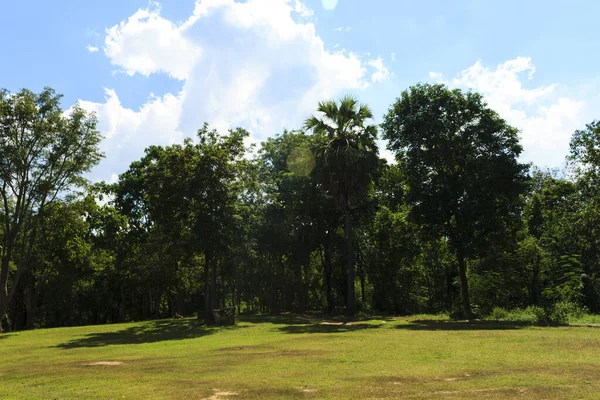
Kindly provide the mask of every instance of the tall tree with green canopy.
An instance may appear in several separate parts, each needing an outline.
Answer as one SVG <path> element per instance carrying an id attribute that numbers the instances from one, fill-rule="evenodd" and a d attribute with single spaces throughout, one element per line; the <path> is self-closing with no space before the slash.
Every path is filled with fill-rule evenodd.
<path id="1" fill-rule="evenodd" d="M 600 310 L 600 181 L 600 119 L 586 125 L 585 129 L 578 130 L 573 134 L 570 144 L 571 151 L 568 158 L 574 168 L 578 178 L 577 185 L 577 191 L 580 196 L 580 202 L 577 207 L 576 213 L 570 213 L 571 216 L 578 215 L 573 219 L 578 228 L 577 238 L 581 246 L 580 252 L 581 260 L 589 280 L 586 291 L 588 292 L 586 304 L 591 310 Z M 594 286 L 593 291 L 589 286 Z"/>
<path id="2" fill-rule="evenodd" d="M 1 203 L 0 220 L 2 224 L 0 259 L 0 320 L 4 315 L 17 287 L 18 281 L 28 266 L 36 236 L 36 232 L 33 215 L 38 214 L 58 197 L 73 188 L 85 184 L 82 174 L 98 163 L 102 156 L 98 149 L 101 136 L 96 127 L 96 118 L 77 105 L 64 114 L 60 106 L 61 95 L 46 87 L 41 93 L 37 94 L 25 89 L 17 93 L 0 90 L 0 191 Z"/>
<path id="3" fill-rule="evenodd" d="M 486 241 L 497 239 L 504 232 L 507 221 L 519 211 L 518 197 L 524 192 L 528 165 L 519 163 L 518 158 L 522 150 L 519 142 L 517 129 L 509 125 L 494 111 L 488 108 L 481 95 L 456 89 L 452 90 L 441 84 L 418 84 L 403 92 L 390 109 L 383 122 L 384 138 L 389 140 L 388 148 L 395 152 L 398 161 L 406 164 L 408 179 L 407 201 L 412 205 L 411 216 L 434 235 L 447 237 L 457 259 L 463 311 L 467 318 L 473 318 L 469 296 L 466 259 L 478 255 L 484 248 Z"/>
<path id="4" fill-rule="evenodd" d="M 174 273 L 185 260 L 202 255 L 204 267 L 204 315 L 210 318 L 210 310 L 218 307 L 217 273 L 219 264 L 233 245 L 234 233 L 240 230 L 243 223 L 241 215 L 241 193 L 244 185 L 240 178 L 247 162 L 243 158 L 246 151 L 244 140 L 249 134 L 243 129 L 230 130 L 228 135 L 220 135 L 205 124 L 197 133 L 198 142 L 186 138 L 183 144 L 175 144 L 167 147 L 153 146 L 146 149 L 146 155 L 140 161 L 132 163 L 130 170 L 122 175 L 117 194 L 117 203 L 124 213 L 133 217 L 131 225 L 140 232 L 136 235 L 146 237 L 146 241 L 156 241 L 143 256 L 152 255 L 164 277 L 156 281 L 162 285 L 170 280 L 173 284 L 177 284 Z"/>
<path id="5" fill-rule="evenodd" d="M 367 122 L 373 118 L 372 110 L 365 104 L 359 104 L 358 100 L 351 96 L 345 96 L 338 103 L 332 100 L 319 103 L 317 110 L 322 116 L 313 116 L 305 121 L 305 129 L 313 131 L 317 137 L 315 173 L 318 181 L 332 194 L 344 215 L 345 221 L 345 232 L 347 247 L 347 313 L 351 315 L 356 312 L 355 281 L 356 276 L 352 235 L 352 211 L 364 201 L 372 184 L 379 160 L 376 142 L 377 136 L 377 127 Z"/>
<path id="6" fill-rule="evenodd" d="M 571 153 L 568 158 L 572 162 L 576 165 L 578 172 L 582 175 L 598 179 L 600 176 L 600 120 L 586 125 L 586 129 L 578 130 L 573 134 L 570 144 Z"/>
<path id="7" fill-rule="evenodd" d="M 210 265 L 210 284 L 209 303 L 205 303 L 205 315 L 208 311 L 207 304 L 213 309 L 218 306 L 217 291 L 217 257 L 221 257 L 229 251 L 229 246 L 234 245 L 234 232 L 242 229 L 241 196 L 244 186 L 241 178 L 248 163 L 243 158 L 247 149 L 244 143 L 245 138 L 249 136 L 248 132 L 240 128 L 229 130 L 228 135 L 219 135 L 216 130 L 210 130 L 206 124 L 197 132 L 198 142 L 194 149 L 198 154 L 198 160 L 195 166 L 189 194 L 192 200 L 193 232 L 204 253 L 206 271 Z"/>

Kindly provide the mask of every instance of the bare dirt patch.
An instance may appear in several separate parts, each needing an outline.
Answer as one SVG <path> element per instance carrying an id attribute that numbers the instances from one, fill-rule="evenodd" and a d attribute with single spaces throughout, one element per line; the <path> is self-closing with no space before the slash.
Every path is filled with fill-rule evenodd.
<path id="1" fill-rule="evenodd" d="M 308 356 L 316 354 L 317 352 L 310 350 L 285 350 L 277 352 L 271 354 L 276 357 L 278 356 L 281 357 L 297 357 Z"/>
<path id="2" fill-rule="evenodd" d="M 121 365 L 124 363 L 120 361 L 97 361 L 95 362 L 85 363 L 82 365 L 87 366 L 116 366 Z"/>
<path id="3" fill-rule="evenodd" d="M 514 393 L 516 392 L 522 394 L 526 392 L 528 388 L 522 387 L 498 387 L 494 388 L 490 388 L 470 389 L 450 391 L 439 391 L 433 392 L 433 394 L 448 395 L 457 395 L 471 393 L 478 393 L 493 392 L 502 391 L 500 392 Z"/>
<path id="4" fill-rule="evenodd" d="M 239 394 L 236 392 L 223 391 L 219 389 L 212 389 L 213 391 L 213 395 L 207 398 L 203 399 L 204 400 L 220 400 L 227 397 L 233 396 L 237 396 Z"/>
<path id="5" fill-rule="evenodd" d="M 298 387 L 297 389 L 304 393 L 314 393 L 318 391 L 318 389 L 317 388 L 303 387 Z"/>
<path id="6" fill-rule="evenodd" d="M 260 350 L 266 350 L 271 348 L 267 346 L 232 346 L 230 347 L 218 348 L 217 351 L 241 351 Z"/>

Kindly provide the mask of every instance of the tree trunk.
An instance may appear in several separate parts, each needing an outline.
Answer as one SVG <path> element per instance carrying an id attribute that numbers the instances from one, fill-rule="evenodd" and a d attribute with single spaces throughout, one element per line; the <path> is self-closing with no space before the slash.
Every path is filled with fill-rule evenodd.
<path id="1" fill-rule="evenodd" d="M 211 311 L 218 308 L 217 289 L 217 263 L 212 260 L 211 265 L 211 272 L 210 295 L 210 303 Z"/>
<path id="2" fill-rule="evenodd" d="M 361 309 L 363 309 L 364 310 L 366 302 L 365 288 L 366 284 L 365 279 L 365 275 L 363 271 L 361 271 L 360 275 L 361 295 L 361 300 L 362 304 Z"/>
<path id="3" fill-rule="evenodd" d="M 154 303 L 152 293 L 152 289 L 150 289 L 148 293 L 148 300 L 149 302 L 148 307 L 149 313 L 147 317 L 148 318 L 152 318 L 154 315 Z"/>
<path id="4" fill-rule="evenodd" d="M 531 296 L 530 300 L 533 305 L 539 305 L 539 289 L 538 291 L 539 285 L 539 273 L 541 261 L 541 256 L 542 255 L 538 254 L 534 263 L 533 268 L 531 284 L 530 295 Z"/>
<path id="5" fill-rule="evenodd" d="M 327 242 L 324 247 L 324 255 L 323 260 L 325 280 L 326 288 L 326 292 L 327 310 L 330 315 L 333 311 L 334 303 L 332 288 L 332 261 L 331 246 Z"/>
<path id="6" fill-rule="evenodd" d="M 25 329 L 34 329 L 34 301 L 33 290 L 32 285 L 27 285 L 24 291 L 24 299 L 26 311 L 26 322 Z"/>
<path id="7" fill-rule="evenodd" d="M 304 313 L 306 304 L 305 298 L 303 278 L 302 267 L 302 263 L 296 262 L 295 274 L 296 278 L 296 295 L 297 293 L 296 300 L 297 301 L 296 308 L 297 313 Z"/>
<path id="8" fill-rule="evenodd" d="M 346 309 L 347 315 L 354 315 L 356 312 L 355 279 L 355 274 L 352 239 L 351 220 L 348 199 L 346 197 L 344 210 L 345 218 L 345 230 L 347 246 L 347 300 Z"/>
<path id="9" fill-rule="evenodd" d="M 204 317 L 206 322 L 210 321 L 210 308 L 209 287 L 209 269 L 211 266 L 211 255 L 209 251 L 205 251 L 204 279 Z"/>
<path id="10" fill-rule="evenodd" d="M 4 287 L 0 288 L 0 333 L 3 333 L 5 329 L 4 327 L 8 325 L 7 320 L 8 322 L 8 317 L 6 312 L 7 310 L 7 296 L 6 289 L 7 288 Z"/>
<path id="11" fill-rule="evenodd" d="M 9 266 L 11 254 L 11 248 L 6 249 L 1 261 L 0 274 L 0 334 L 2 331 L 3 320 L 8 319 L 7 315 L 9 299 L 8 284 L 8 280 Z M 6 247 L 7 240 L 5 240 L 5 245 Z"/>
<path id="12" fill-rule="evenodd" d="M 458 261 L 458 266 L 461 290 L 461 294 L 462 306 L 464 314 L 467 319 L 473 319 L 474 316 L 471 310 L 469 295 L 468 282 L 466 272 L 466 264 L 464 256 L 464 252 L 461 245 L 459 245 L 456 250 L 456 254 Z"/>

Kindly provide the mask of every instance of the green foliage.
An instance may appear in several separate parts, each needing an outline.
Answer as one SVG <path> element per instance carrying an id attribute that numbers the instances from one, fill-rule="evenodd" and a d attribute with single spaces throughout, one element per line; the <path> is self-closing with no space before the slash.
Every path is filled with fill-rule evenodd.
<path id="1" fill-rule="evenodd" d="M 577 255 L 562 255 L 560 259 L 557 270 L 554 272 L 558 275 L 555 279 L 556 284 L 550 287 L 545 289 L 542 293 L 545 297 L 553 302 L 567 302 L 569 303 L 579 301 L 582 295 L 581 291 L 583 288 L 583 271 Z"/>
<path id="2" fill-rule="evenodd" d="M 598 319 L 591 315 L 587 309 L 575 303 L 565 301 L 561 301 L 547 307 L 529 306 L 523 309 L 516 309 L 510 310 L 500 307 L 495 307 L 485 318 L 486 320 L 497 321 L 523 323 L 545 326 L 552 325 L 566 325 L 588 321 L 592 323 Z"/>
<path id="3" fill-rule="evenodd" d="M 374 286 L 374 309 L 406 314 L 423 308 L 423 301 L 419 297 L 423 295 L 421 291 L 422 268 L 417 262 L 420 250 L 415 228 L 408 220 L 406 211 L 393 212 L 385 207 L 381 207 L 375 216 L 373 223 L 372 241 L 367 249 L 368 268 L 369 276 Z"/>
<path id="4" fill-rule="evenodd" d="M 570 144 L 571 153 L 569 159 L 577 165 L 580 174 L 596 177 L 600 176 L 600 121 L 595 121 L 586 125 L 586 129 L 574 131 Z"/>
<path id="5" fill-rule="evenodd" d="M 221 134 L 204 125 L 193 139 L 166 146 L 152 146 L 112 183 L 88 184 L 82 177 L 101 157 L 95 118 L 76 106 L 63 113 L 58 95 L 48 88 L 38 95 L 25 90 L 15 94 L 0 92 L 0 310 L 4 329 L 92 324 L 195 315 L 201 318 L 212 315 L 211 309 L 234 305 L 238 314 L 322 311 L 333 315 L 345 312 L 360 320 L 373 311 L 395 314 L 441 314 L 461 320 L 482 316 L 509 324 L 559 325 L 576 321 L 595 321 L 594 313 L 600 312 L 600 215 L 599 122 L 594 122 L 572 136 L 571 174 L 534 169 L 528 177 L 528 166 L 517 162 L 521 152 L 517 130 L 500 118 L 477 93 L 449 89 L 443 85 L 418 84 L 403 92 L 385 116 L 382 129 L 397 162 L 392 164 L 378 157 L 377 128 L 370 107 L 349 96 L 317 104 L 317 114 L 304 122 L 303 131 L 286 131 L 265 140 L 255 152 L 244 144 L 249 133 L 240 128 Z M 323 332 L 324 327 L 297 327 L 290 330 Z M 420 328 L 431 323 L 424 316 Z"/>
<path id="6" fill-rule="evenodd" d="M 352 211 L 360 207 L 365 201 L 373 183 L 375 172 L 379 164 L 377 143 L 377 127 L 368 123 L 373 117 L 372 110 L 365 104 L 359 104 L 355 97 L 347 96 L 340 100 L 339 105 L 334 101 L 320 102 L 317 111 L 323 114 L 322 118 L 312 117 L 305 121 L 305 129 L 312 130 L 315 135 L 316 166 L 314 175 L 317 182 L 321 184 L 337 202 L 338 206 L 344 215 L 345 221 L 344 229 L 347 243 L 347 284 L 346 303 L 347 313 L 352 315 L 356 312 L 354 247 L 352 241 L 353 230 Z"/>
<path id="7" fill-rule="evenodd" d="M 518 214 L 520 205 L 519 196 L 524 192 L 525 174 L 529 166 L 517 163 L 522 149 L 518 141 L 517 130 L 510 126 L 485 104 L 480 94 L 449 89 L 442 85 L 419 84 L 404 92 L 390 109 L 383 122 L 384 138 L 389 140 L 389 149 L 395 152 L 398 162 L 405 167 L 408 182 L 407 201 L 411 207 L 411 217 L 434 237 L 447 237 L 457 258 L 464 315 L 472 316 L 469 295 L 465 259 L 480 256 L 490 242 L 502 240 L 512 219 Z"/>
<path id="8" fill-rule="evenodd" d="M 18 288 L 19 281 L 24 275 L 27 279 L 27 297 L 30 316 L 32 312 L 30 303 L 33 290 L 31 280 L 34 249 L 40 237 L 38 224 L 39 218 L 54 201 L 86 183 L 82 175 L 98 163 L 102 156 L 97 147 L 102 137 L 96 129 L 96 117 L 85 112 L 78 104 L 74 106 L 66 113 L 60 107 L 61 96 L 48 87 L 37 95 L 25 89 L 17 93 L 10 93 L 6 90 L 0 90 L 0 221 L 2 225 L 0 232 L 2 243 L 0 250 L 0 321 L 4 319 L 7 308 Z M 11 264 L 16 265 L 16 271 L 12 271 Z M 32 326 L 31 317 L 27 324 Z"/>
<path id="9" fill-rule="evenodd" d="M 524 190 L 525 173 L 528 167 L 516 161 L 522 150 L 518 142 L 518 131 L 503 120 L 492 110 L 488 108 L 479 94 L 448 89 L 443 85 L 419 84 L 405 91 L 389 111 L 383 124 L 384 137 L 390 141 L 389 148 L 394 151 L 399 162 L 406 167 L 408 184 L 407 199 L 412 206 L 411 214 L 416 221 L 423 224 L 433 233 L 450 237 L 453 247 L 464 247 L 465 256 L 475 255 L 486 244 L 485 239 L 496 231 L 502 231 L 503 225 L 514 210 L 515 200 Z"/>

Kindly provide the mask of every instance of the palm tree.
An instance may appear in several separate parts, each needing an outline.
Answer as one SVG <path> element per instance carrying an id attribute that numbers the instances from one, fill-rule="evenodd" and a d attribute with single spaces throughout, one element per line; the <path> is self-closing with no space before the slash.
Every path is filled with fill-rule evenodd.
<path id="1" fill-rule="evenodd" d="M 352 210 L 362 203 L 366 199 L 378 161 L 378 151 L 376 143 L 377 133 L 377 127 L 365 123 L 373 118 L 372 112 L 367 105 L 358 103 L 357 99 L 351 96 L 345 96 L 340 100 L 339 105 L 334 100 L 319 103 L 317 111 L 322 114 L 321 118 L 314 116 L 306 120 L 305 125 L 306 130 L 312 130 L 316 137 L 316 166 L 314 173 L 317 179 L 334 197 L 345 218 L 345 233 L 347 245 L 347 299 L 346 310 L 349 315 L 353 315 L 356 311 L 354 251 L 352 241 Z"/>

